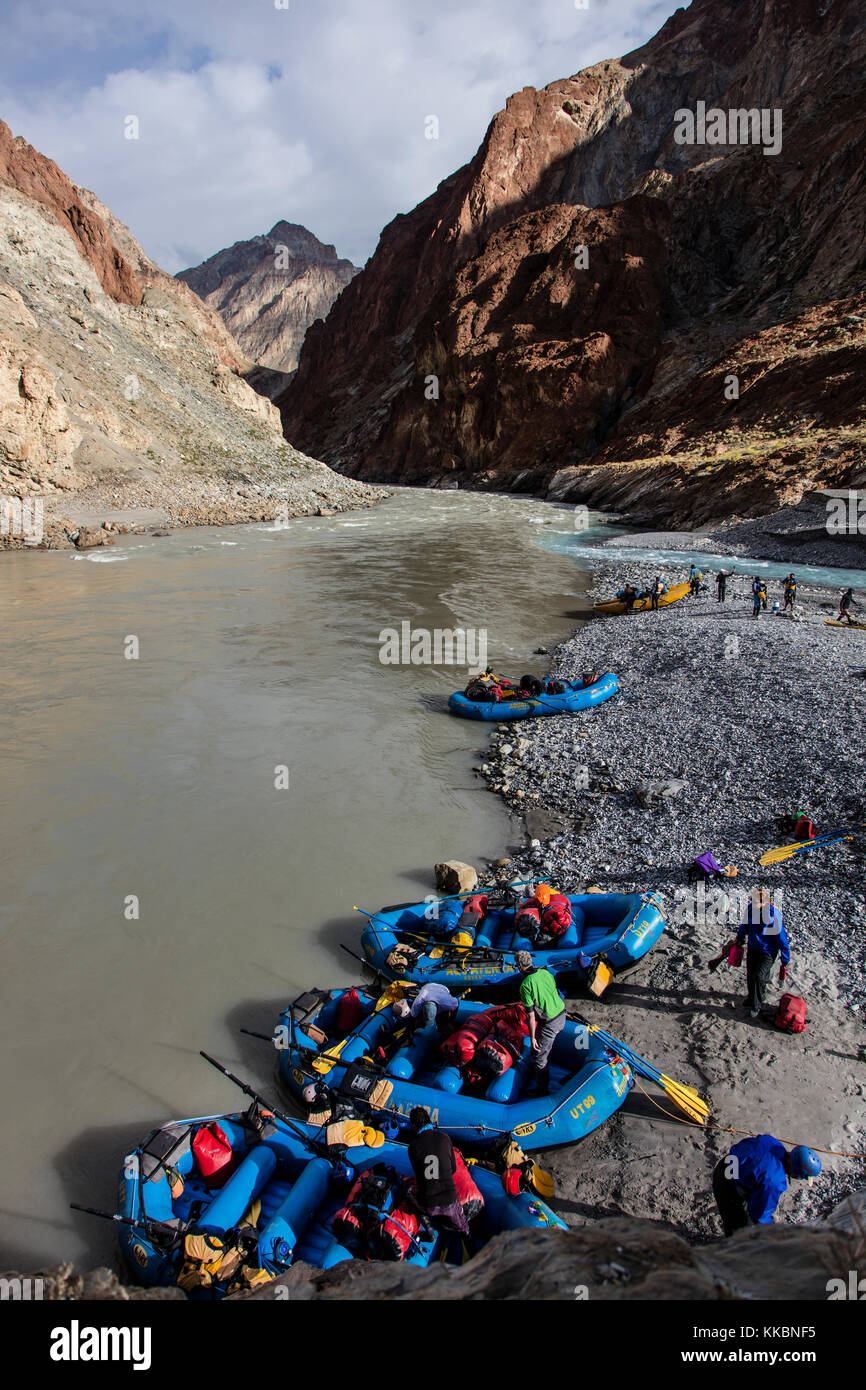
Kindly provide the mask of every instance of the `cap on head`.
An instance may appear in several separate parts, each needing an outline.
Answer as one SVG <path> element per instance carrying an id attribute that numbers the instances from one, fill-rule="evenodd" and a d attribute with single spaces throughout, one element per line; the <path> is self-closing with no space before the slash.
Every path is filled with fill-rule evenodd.
<path id="1" fill-rule="evenodd" d="M 822 1169 L 821 1160 L 813 1150 L 803 1145 L 798 1145 L 790 1152 L 789 1159 L 791 1175 L 798 1179 L 806 1179 L 810 1180 L 821 1173 Z"/>
<path id="2" fill-rule="evenodd" d="M 537 901 L 543 906 L 548 906 L 552 895 L 552 891 L 549 884 L 541 883 L 536 886 L 534 895 Z"/>
<path id="3" fill-rule="evenodd" d="M 526 973 L 533 969 L 532 957 L 529 952 L 521 950 L 517 952 L 515 956 L 515 962 L 520 973 Z"/>

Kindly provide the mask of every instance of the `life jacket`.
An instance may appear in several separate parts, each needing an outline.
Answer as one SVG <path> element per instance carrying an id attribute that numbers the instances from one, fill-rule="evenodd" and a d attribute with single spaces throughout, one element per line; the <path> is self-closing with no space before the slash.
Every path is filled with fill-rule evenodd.
<path id="1" fill-rule="evenodd" d="M 804 1033 L 807 1027 L 806 1004 L 804 999 L 786 992 L 779 1000 L 777 1012 L 773 1020 L 775 1028 L 788 1033 Z"/>
<path id="2" fill-rule="evenodd" d="M 208 1182 L 208 1186 L 218 1186 L 225 1182 L 233 1169 L 233 1151 L 229 1140 L 219 1124 L 215 1122 L 200 1126 L 192 1141 L 192 1151 L 201 1174 Z"/>
<path id="3" fill-rule="evenodd" d="M 494 1026 L 493 1011 L 487 1011 L 471 1016 L 461 1027 L 457 1029 L 442 1043 L 441 1052 L 449 1064 L 461 1067 L 473 1059 L 479 1043 L 490 1034 Z"/>
<path id="4" fill-rule="evenodd" d="M 541 927 L 544 932 L 554 938 L 561 936 L 571 924 L 572 918 L 572 907 L 567 897 L 563 893 L 553 892 L 548 905 L 541 914 Z"/>
<path id="5" fill-rule="evenodd" d="M 815 830 L 811 821 L 807 816 L 800 814 L 793 829 L 794 838 L 798 841 L 803 841 L 815 838 Z"/>
<path id="6" fill-rule="evenodd" d="M 357 989 L 352 987 L 343 994 L 337 1003 L 336 1014 L 336 1031 L 340 1034 L 345 1035 L 352 1032 L 359 1022 L 362 1014 L 362 1008 Z"/>

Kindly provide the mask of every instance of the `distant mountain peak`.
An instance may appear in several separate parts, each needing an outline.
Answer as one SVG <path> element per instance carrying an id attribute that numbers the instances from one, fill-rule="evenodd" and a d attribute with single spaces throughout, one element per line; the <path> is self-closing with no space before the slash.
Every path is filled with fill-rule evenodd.
<path id="1" fill-rule="evenodd" d="M 317 319 L 325 317 L 339 294 L 359 270 L 348 260 L 338 258 L 334 245 L 323 243 L 304 226 L 281 219 L 267 233 L 237 242 L 177 276 L 222 317 L 223 322 L 248 355 L 262 366 L 284 372 L 293 372 L 307 328 Z"/>

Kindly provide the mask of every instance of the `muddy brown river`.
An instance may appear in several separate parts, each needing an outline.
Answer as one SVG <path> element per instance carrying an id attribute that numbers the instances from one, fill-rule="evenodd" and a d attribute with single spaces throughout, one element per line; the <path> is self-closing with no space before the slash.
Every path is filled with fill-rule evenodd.
<path id="1" fill-rule="evenodd" d="M 373 510 L 272 526 L 183 531 L 166 538 L 126 537 L 108 551 L 0 555 L 2 642 L 0 969 L 2 973 L 2 1175 L 0 1268 L 31 1269 L 66 1258 L 86 1266 L 114 1260 L 112 1227 L 68 1210 L 73 1200 L 112 1208 L 119 1160 L 151 1127 L 167 1118 L 230 1110 L 241 1096 L 197 1055 L 202 1047 L 273 1095 L 272 1052 L 238 1030 L 270 1031 L 278 1009 L 303 988 L 354 980 L 358 969 L 339 944 L 356 948 L 362 919 L 351 908 L 424 897 L 437 859 L 495 857 L 523 840 L 523 829 L 470 771 L 489 729 L 446 714 L 446 695 L 466 681 L 466 669 L 380 662 L 380 635 L 385 628 L 483 632 L 490 661 L 512 675 L 545 669 L 535 647 L 552 647 L 584 612 L 584 574 L 574 560 L 538 543 L 573 527 L 572 512 L 530 499 L 403 491 Z"/>

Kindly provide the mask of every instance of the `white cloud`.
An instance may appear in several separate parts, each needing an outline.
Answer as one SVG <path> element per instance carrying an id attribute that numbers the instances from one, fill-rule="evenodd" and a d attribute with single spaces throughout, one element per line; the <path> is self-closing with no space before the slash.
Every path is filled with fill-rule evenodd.
<path id="1" fill-rule="evenodd" d="M 4 26 L 5 106 L 0 115 L 80 183 L 88 185 L 134 232 L 147 252 L 171 271 L 269 227 L 280 218 L 301 222 L 359 263 L 373 251 L 381 225 L 427 196 L 441 180 L 474 154 L 490 119 L 513 90 L 548 82 L 635 47 L 658 28 L 669 9 L 655 0 L 589 0 L 589 10 L 578 10 L 572 0 L 290 0 L 290 10 L 276 10 L 272 0 L 150 0 L 140 13 L 119 0 L 71 0 L 71 5 L 38 7 L 38 27 L 30 0 L 11 0 Z M 138 115 L 142 137 L 137 142 L 123 139 L 123 116 Z M 439 140 L 424 139 L 424 119 L 432 113 L 440 119 Z"/>

